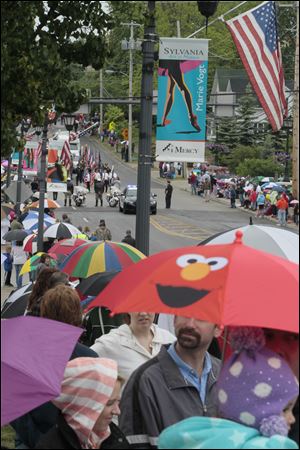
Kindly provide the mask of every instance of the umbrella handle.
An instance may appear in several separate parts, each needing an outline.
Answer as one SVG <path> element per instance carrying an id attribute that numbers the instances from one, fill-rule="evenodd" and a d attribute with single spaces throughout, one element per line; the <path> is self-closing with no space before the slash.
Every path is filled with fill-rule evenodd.
<path id="1" fill-rule="evenodd" d="M 222 351 L 221 362 L 222 360 L 222 367 L 224 363 L 226 348 L 228 340 L 227 342 L 227 340 L 229 332 L 228 327 L 225 327 L 224 330 L 224 335 L 223 339 L 224 339 Z"/>

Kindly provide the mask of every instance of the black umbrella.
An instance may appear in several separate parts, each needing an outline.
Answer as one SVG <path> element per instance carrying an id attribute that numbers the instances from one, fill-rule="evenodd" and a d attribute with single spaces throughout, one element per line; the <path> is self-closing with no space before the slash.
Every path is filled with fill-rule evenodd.
<path id="1" fill-rule="evenodd" d="M 12 230 L 7 232 L 3 237 L 4 240 L 9 241 L 22 241 L 28 236 L 28 232 L 24 230 L 20 229 L 15 229 L 17 230 Z"/>
<path id="2" fill-rule="evenodd" d="M 96 273 L 81 281 L 79 285 L 76 288 L 82 296 L 97 296 L 110 282 L 120 271 L 114 271 L 112 272 Z"/>
<path id="3" fill-rule="evenodd" d="M 23 295 L 17 299 L 17 300 L 12 303 L 6 303 L 1 311 L 1 319 L 7 319 L 16 317 L 21 316 L 23 316 L 26 309 L 29 297 L 31 293 L 32 292 L 28 292 Z"/>

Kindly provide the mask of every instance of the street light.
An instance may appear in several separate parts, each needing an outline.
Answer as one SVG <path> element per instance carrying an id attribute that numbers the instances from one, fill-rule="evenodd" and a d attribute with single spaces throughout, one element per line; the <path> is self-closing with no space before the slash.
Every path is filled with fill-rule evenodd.
<path id="1" fill-rule="evenodd" d="M 16 204 L 16 208 L 15 206 L 16 214 L 19 215 L 20 213 L 21 198 L 22 182 L 22 174 L 23 152 L 23 148 L 25 144 L 24 138 L 24 134 L 28 131 L 31 125 L 31 120 L 32 119 L 28 118 L 26 119 L 22 119 L 21 124 L 21 134 L 19 142 L 19 151 L 18 172 L 17 189 Z"/>
<path id="2" fill-rule="evenodd" d="M 70 133 L 73 129 L 76 117 L 76 116 L 72 114 L 68 114 L 64 116 L 64 123 L 66 128 L 69 133 L 69 137 L 70 137 Z"/>

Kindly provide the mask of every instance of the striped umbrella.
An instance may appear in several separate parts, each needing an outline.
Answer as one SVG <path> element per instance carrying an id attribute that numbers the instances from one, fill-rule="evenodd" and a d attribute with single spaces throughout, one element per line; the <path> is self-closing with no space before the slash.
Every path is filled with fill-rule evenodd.
<path id="1" fill-rule="evenodd" d="M 39 213 L 35 211 L 31 211 L 23 221 L 23 225 L 25 230 L 33 231 L 38 229 L 39 215 Z M 44 228 L 46 228 L 52 225 L 56 222 L 52 217 L 46 214 L 44 216 Z"/>
<path id="2" fill-rule="evenodd" d="M 54 224 L 47 228 L 47 229 L 44 233 L 44 237 L 52 238 L 57 239 L 65 239 L 73 237 L 75 235 L 79 234 L 80 232 L 75 226 L 69 223 L 59 222 Z"/>
<path id="3" fill-rule="evenodd" d="M 252 225 L 248 225 L 243 227 L 237 228 L 214 235 L 199 244 L 200 245 L 221 245 L 233 242 L 236 231 L 240 229 L 243 233 L 243 241 L 245 245 L 286 259 L 292 262 L 299 264 L 299 235 L 291 231 L 276 228 L 276 227 Z"/>
<path id="4" fill-rule="evenodd" d="M 83 244 L 71 253 L 60 266 L 60 269 L 73 277 L 82 278 L 86 278 L 96 273 L 111 271 L 119 271 L 145 258 L 145 255 L 135 248 L 127 244 L 107 241 L 103 242 L 95 242 Z"/>
<path id="5" fill-rule="evenodd" d="M 28 273 L 36 270 L 41 258 L 41 257 L 44 253 L 45 252 L 40 252 L 38 253 L 27 260 L 23 265 L 21 269 L 20 275 L 25 275 L 23 274 Z M 50 263 L 50 267 L 54 267 L 56 266 L 56 262 L 53 258 L 54 255 L 52 255 L 52 256 L 48 254 L 47 256 L 48 256 L 51 258 Z"/>
<path id="6" fill-rule="evenodd" d="M 68 256 L 71 252 L 81 245 L 85 244 L 86 240 L 74 238 L 70 238 L 72 239 L 64 239 L 58 242 L 51 247 L 50 252 L 55 254 Z"/>
<path id="7" fill-rule="evenodd" d="M 56 201 L 49 199 L 45 199 L 44 202 L 44 208 L 54 209 L 56 208 L 60 208 L 60 206 Z M 28 207 L 33 208 L 39 208 L 39 201 L 37 201 L 33 203 Z"/>

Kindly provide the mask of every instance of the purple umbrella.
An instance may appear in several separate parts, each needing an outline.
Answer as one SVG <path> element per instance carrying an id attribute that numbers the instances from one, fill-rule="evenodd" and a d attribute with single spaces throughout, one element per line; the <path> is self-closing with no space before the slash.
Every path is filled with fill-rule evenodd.
<path id="1" fill-rule="evenodd" d="M 40 405 L 58 396 L 61 391 L 61 384 L 64 374 L 64 370 L 77 341 L 83 330 L 79 328 L 59 322 L 37 317 L 24 316 L 1 321 L 1 427 L 6 424 L 30 411 Z"/>

